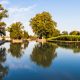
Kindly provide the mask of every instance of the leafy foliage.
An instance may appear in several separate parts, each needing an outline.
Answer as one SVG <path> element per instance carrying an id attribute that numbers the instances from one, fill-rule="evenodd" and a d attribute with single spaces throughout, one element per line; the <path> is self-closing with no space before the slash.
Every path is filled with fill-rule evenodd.
<path id="1" fill-rule="evenodd" d="M 80 31 L 73 31 L 69 33 L 71 34 L 69 35 L 80 35 Z"/>
<path id="2" fill-rule="evenodd" d="M 63 35 L 68 35 L 68 32 L 67 31 L 63 31 L 62 34 Z"/>
<path id="3" fill-rule="evenodd" d="M 47 39 L 50 40 L 56 40 L 69 41 L 80 41 L 80 36 L 74 35 L 62 35 L 60 36 Z"/>
<path id="4" fill-rule="evenodd" d="M 4 47 L 0 47 L 0 80 L 3 80 L 4 78 L 8 73 L 8 67 L 2 64 L 4 64 L 6 60 L 6 49 Z"/>
<path id="5" fill-rule="evenodd" d="M 80 43 L 74 42 L 71 43 L 67 42 L 68 43 L 64 42 L 65 43 L 61 42 L 60 43 L 58 42 L 57 41 L 57 45 L 59 45 L 59 46 L 64 48 L 73 50 L 74 53 L 80 53 Z"/>
<path id="6" fill-rule="evenodd" d="M 41 65 L 43 67 L 49 67 L 51 64 L 53 58 L 54 60 L 57 55 L 56 53 L 56 49 L 58 46 L 54 44 L 48 43 L 40 44 L 42 43 L 40 43 L 36 45 L 34 49 L 33 47 L 33 53 L 32 51 L 31 57 L 32 61 L 36 63 L 37 65 Z"/>
<path id="7" fill-rule="evenodd" d="M 23 38 L 23 30 L 22 30 L 24 26 L 23 26 L 21 22 L 15 22 L 17 23 L 13 23 L 10 27 L 9 26 L 7 30 L 10 32 L 10 38 L 15 39 L 19 39 Z"/>
<path id="8" fill-rule="evenodd" d="M 52 21 L 52 17 L 49 12 L 43 12 L 38 14 L 30 20 L 30 26 L 32 27 L 33 31 L 36 35 L 38 35 L 39 38 L 45 37 L 46 38 L 53 36 L 55 36 L 59 34 L 59 32 L 60 31 L 56 30 L 57 23 L 53 20 Z"/>
<path id="9" fill-rule="evenodd" d="M 30 37 L 29 36 L 28 32 L 24 31 L 24 37 L 22 38 L 26 39 Z"/>
<path id="10" fill-rule="evenodd" d="M 5 26 L 6 26 L 5 22 L 1 22 L 1 21 L 3 18 L 7 18 L 8 16 L 7 12 L 9 12 L 5 9 L 4 8 L 0 3 L 0 32 L 2 36 L 2 34 L 5 35 Z"/>
<path id="11" fill-rule="evenodd" d="M 23 39 L 21 38 L 27 39 L 29 37 L 28 32 L 27 32 L 24 30 L 23 29 L 24 27 L 22 23 L 21 22 L 17 22 L 15 23 L 14 23 L 9 27 L 7 29 L 8 32 L 10 32 L 10 38 L 13 39 Z"/>
<path id="12" fill-rule="evenodd" d="M 23 53 L 22 51 L 21 44 L 19 43 L 15 44 L 11 43 L 10 46 L 9 52 L 10 51 L 12 56 L 18 58 L 22 57 Z"/>

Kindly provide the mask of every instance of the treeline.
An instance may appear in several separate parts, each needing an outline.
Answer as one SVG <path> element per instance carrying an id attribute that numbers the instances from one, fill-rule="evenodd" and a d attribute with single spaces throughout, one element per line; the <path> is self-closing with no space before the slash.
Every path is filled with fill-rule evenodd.
<path id="1" fill-rule="evenodd" d="M 57 24 L 53 19 L 52 21 L 52 17 L 50 13 L 48 12 L 43 12 L 38 14 L 37 14 L 32 18 L 30 20 L 30 26 L 35 34 L 36 37 L 39 38 L 48 38 L 54 36 L 58 36 L 60 32 L 57 28 L 56 30 Z M 6 25 L 7 24 L 2 24 L 1 20 L 4 18 L 6 18 L 10 15 L 8 15 L 8 11 L 5 9 L 4 8 L 0 3 L 0 5 L 0 32 L 3 37 L 4 33 L 3 35 L 1 32 L 5 31 L 4 32 L 7 30 L 10 34 L 10 38 L 12 39 L 16 39 L 29 38 L 29 36 L 28 31 L 27 33 L 25 29 L 24 31 L 24 27 L 22 23 L 20 22 L 18 22 L 12 23 L 6 30 L 5 27 Z M 4 29 L 1 29 L 1 28 L 5 28 Z"/>
<path id="2" fill-rule="evenodd" d="M 80 31 L 71 31 L 69 34 L 67 31 L 63 31 L 60 35 L 59 33 L 59 36 L 53 37 L 46 39 L 49 41 L 55 41 L 53 40 L 62 41 L 80 41 Z"/>
<path id="3" fill-rule="evenodd" d="M 53 38 L 53 39 L 58 40 L 71 40 L 69 41 L 74 40 L 80 40 L 80 38 L 77 36 L 70 36 L 73 35 L 80 35 L 80 32 L 78 31 L 73 31 L 69 33 L 67 31 L 63 31 L 62 34 L 57 28 L 57 22 L 53 20 L 51 14 L 49 12 L 45 12 L 45 11 L 41 13 L 36 14 L 33 18 L 30 19 L 30 26 L 32 29 L 36 37 L 29 36 L 28 32 L 25 30 L 24 31 L 24 27 L 22 23 L 21 22 L 17 22 L 13 23 L 5 29 L 6 25 L 7 26 L 5 22 L 2 22 L 2 19 L 6 18 L 10 15 L 8 15 L 8 11 L 5 9 L 4 8 L 0 3 L 0 35 L 3 36 L 7 33 L 4 32 L 8 31 L 10 34 L 10 38 L 13 39 L 21 39 L 34 38 L 32 39 L 37 38 L 41 38 L 39 39 L 46 38 L 51 38 L 52 39 L 52 37 L 56 37 L 58 38 Z M 61 35 L 66 35 L 64 36 Z"/>
<path id="4" fill-rule="evenodd" d="M 9 14 L 8 16 L 8 12 L 0 3 L 0 36 L 5 36 L 6 35 L 6 31 L 8 31 L 10 34 L 10 38 L 13 39 L 23 39 L 21 38 L 26 39 L 30 36 L 29 35 L 28 33 L 25 29 L 24 31 L 24 27 L 22 23 L 21 22 L 17 22 L 13 23 L 8 27 L 5 26 L 7 26 L 5 22 L 1 21 L 5 18 L 8 18 Z"/>
<path id="5" fill-rule="evenodd" d="M 80 31 L 72 31 L 69 33 L 66 31 L 64 31 L 60 34 L 63 35 L 80 35 Z"/>

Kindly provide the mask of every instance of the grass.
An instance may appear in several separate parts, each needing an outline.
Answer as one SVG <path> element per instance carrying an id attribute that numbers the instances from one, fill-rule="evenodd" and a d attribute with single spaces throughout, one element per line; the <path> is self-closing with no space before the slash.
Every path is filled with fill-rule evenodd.
<path id="1" fill-rule="evenodd" d="M 48 37 L 47 41 L 80 41 L 80 35 L 62 35 L 60 36 L 49 38 Z"/>

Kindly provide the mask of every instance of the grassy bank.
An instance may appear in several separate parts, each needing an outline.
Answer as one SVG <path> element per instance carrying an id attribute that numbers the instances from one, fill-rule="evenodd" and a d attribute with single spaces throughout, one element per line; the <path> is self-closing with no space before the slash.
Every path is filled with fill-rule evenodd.
<path id="1" fill-rule="evenodd" d="M 80 36 L 78 35 L 63 35 L 56 37 L 48 38 L 47 41 L 58 42 L 56 41 L 65 42 L 80 42 Z"/>

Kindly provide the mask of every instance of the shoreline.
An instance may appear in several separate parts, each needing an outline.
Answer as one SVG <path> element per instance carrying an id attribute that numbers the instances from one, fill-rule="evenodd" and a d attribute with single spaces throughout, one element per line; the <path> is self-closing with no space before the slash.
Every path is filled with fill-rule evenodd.
<path id="1" fill-rule="evenodd" d="M 47 42 L 58 42 L 69 43 L 80 43 L 80 41 L 67 41 L 55 40 L 47 40 Z"/>
<path id="2" fill-rule="evenodd" d="M 60 43 L 80 43 L 80 41 L 65 41 L 57 40 L 53 40 L 41 39 L 32 40 L 26 39 L 27 40 L 19 39 L 21 40 L 17 39 L 12 39 L 14 40 L 0 40 L 0 45 L 6 42 L 18 43 L 22 43 L 28 41 L 33 41 L 45 43 L 46 42 L 47 42 Z"/>

